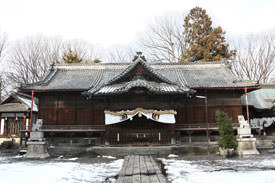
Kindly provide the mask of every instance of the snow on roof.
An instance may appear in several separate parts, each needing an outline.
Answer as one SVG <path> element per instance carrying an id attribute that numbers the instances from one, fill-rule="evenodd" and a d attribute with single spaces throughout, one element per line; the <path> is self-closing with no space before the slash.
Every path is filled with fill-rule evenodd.
<path id="1" fill-rule="evenodd" d="M 32 103 L 31 99 L 29 99 L 19 96 L 16 97 L 22 102 L 27 105 L 30 110 L 31 108 L 31 103 Z M 33 111 L 38 112 L 38 107 L 37 106 L 33 101 Z"/>
<path id="2" fill-rule="evenodd" d="M 269 109 L 273 107 L 273 103 L 275 100 L 275 88 L 264 88 L 250 92 L 247 94 L 248 100 L 248 105 L 254 106 L 255 108 L 260 109 Z M 245 96 L 244 94 L 241 98 L 243 106 L 244 105 L 246 105 Z"/>

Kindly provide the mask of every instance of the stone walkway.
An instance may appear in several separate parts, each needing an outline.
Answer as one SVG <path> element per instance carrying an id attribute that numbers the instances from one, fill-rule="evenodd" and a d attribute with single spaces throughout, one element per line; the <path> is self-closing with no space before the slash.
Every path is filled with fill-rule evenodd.
<path id="1" fill-rule="evenodd" d="M 126 156 L 124 160 L 124 163 L 119 173 L 119 176 L 116 182 L 117 183 L 167 183 L 166 179 L 163 175 L 160 168 L 152 157 L 153 156 L 151 156 L 129 155 L 131 156 Z"/>

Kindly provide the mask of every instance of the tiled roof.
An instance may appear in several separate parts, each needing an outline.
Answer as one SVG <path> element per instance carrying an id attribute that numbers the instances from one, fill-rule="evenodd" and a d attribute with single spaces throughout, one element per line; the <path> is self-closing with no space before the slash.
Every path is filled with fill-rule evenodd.
<path id="1" fill-rule="evenodd" d="M 26 90 L 39 90 L 43 91 L 58 90 L 78 90 L 95 92 L 109 83 L 110 84 L 118 78 L 119 78 L 126 72 L 125 70 L 132 68 L 134 63 L 96 63 L 92 64 L 73 64 L 57 65 L 44 79 L 37 83 L 28 85 L 21 86 L 21 89 Z M 146 63 L 146 67 L 149 66 L 152 72 L 168 82 L 186 88 L 196 89 L 201 88 L 238 88 L 259 86 L 253 82 L 239 81 L 232 73 L 228 67 L 224 62 L 196 62 L 194 63 Z"/>
<path id="2" fill-rule="evenodd" d="M 0 108 L 0 112 L 8 112 L 15 111 L 13 112 L 20 111 L 27 111 L 31 109 L 31 102 L 32 104 L 31 96 L 26 94 L 20 93 L 12 93 L 1 103 Z M 17 99 L 20 103 L 9 103 L 9 99 L 10 99 L 13 98 Z M 38 107 L 36 103 L 34 101 L 33 106 L 33 110 L 34 112 L 38 112 Z"/>
<path id="3" fill-rule="evenodd" d="M 164 83 L 158 83 L 141 79 L 135 79 L 124 83 L 118 84 L 108 85 L 101 88 L 97 91 L 93 91 L 91 92 L 89 91 L 90 94 L 99 95 L 119 94 L 127 93 L 129 91 L 134 88 L 144 88 L 151 92 L 159 94 L 168 94 L 181 93 L 185 93 L 189 92 L 189 88 L 184 88 L 177 85 L 175 85 Z"/>
<path id="4" fill-rule="evenodd" d="M 171 83 L 171 82 L 168 78 L 164 77 L 160 74 L 154 71 L 154 69 L 146 63 L 146 61 L 141 58 L 137 57 L 139 58 L 136 58 L 135 62 L 131 64 L 125 69 L 120 73 L 106 83 L 106 85 L 108 85 L 114 83 L 118 81 L 124 76 L 128 73 L 130 72 L 139 64 L 144 68 L 149 71 L 152 75 L 162 81 L 167 83 Z"/>
<path id="5" fill-rule="evenodd" d="M 4 104 L 0 105 L 0 112 L 27 112 L 29 108 L 24 104 L 16 103 L 6 103 L 8 104 Z"/>

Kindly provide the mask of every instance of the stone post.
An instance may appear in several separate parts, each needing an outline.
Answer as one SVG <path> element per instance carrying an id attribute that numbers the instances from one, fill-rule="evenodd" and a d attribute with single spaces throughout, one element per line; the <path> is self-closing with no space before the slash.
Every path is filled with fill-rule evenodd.
<path id="1" fill-rule="evenodd" d="M 4 135 L 5 121 L 5 119 L 3 118 L 1 118 L 1 123 L 0 130 L 1 128 L 0 135 Z"/>
<path id="2" fill-rule="evenodd" d="M 110 145 L 110 126 L 108 125 L 106 125 L 105 130 L 106 130 L 105 135 L 105 145 Z"/>
<path id="3" fill-rule="evenodd" d="M 175 124 L 171 124 L 171 145 L 175 145 L 176 144 L 175 133 Z"/>

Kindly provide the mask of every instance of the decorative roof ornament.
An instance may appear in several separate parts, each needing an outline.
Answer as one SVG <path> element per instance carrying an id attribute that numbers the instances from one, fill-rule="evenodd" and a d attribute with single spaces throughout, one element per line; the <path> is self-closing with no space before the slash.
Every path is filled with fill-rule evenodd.
<path id="1" fill-rule="evenodd" d="M 146 61 L 145 56 L 142 55 L 142 52 L 136 52 L 136 55 L 132 61 L 134 62 L 139 59 L 141 59 L 146 62 L 147 60 Z"/>

